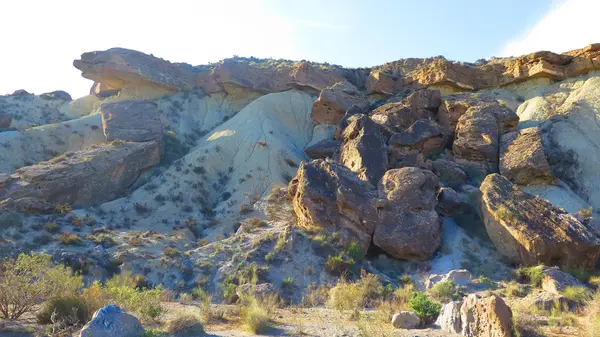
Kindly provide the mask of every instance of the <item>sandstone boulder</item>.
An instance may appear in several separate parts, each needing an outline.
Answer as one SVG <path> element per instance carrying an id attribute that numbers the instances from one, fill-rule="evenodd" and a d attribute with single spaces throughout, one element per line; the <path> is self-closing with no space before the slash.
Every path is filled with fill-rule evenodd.
<path id="1" fill-rule="evenodd" d="M 499 296 L 493 295 L 488 297 L 482 298 L 475 294 L 471 294 L 465 298 L 461 307 L 461 321 L 462 329 L 461 334 L 468 337 L 510 337 L 514 336 L 513 322 L 512 317 L 512 311 Z"/>
<path id="2" fill-rule="evenodd" d="M 113 88 L 109 85 L 97 82 L 94 82 L 94 83 L 90 90 L 90 95 L 94 95 L 102 99 L 117 95 L 120 91 L 120 89 Z"/>
<path id="3" fill-rule="evenodd" d="M 341 120 L 336 124 L 334 132 L 334 139 L 341 140 L 343 132 L 348 125 L 350 117 L 355 116 L 353 115 L 361 114 L 365 113 L 365 109 L 362 108 L 356 105 L 354 105 L 349 109 L 347 110 Z"/>
<path id="4" fill-rule="evenodd" d="M 367 78 L 366 82 L 367 94 L 384 94 L 389 95 L 393 94 L 402 83 L 396 83 L 396 80 L 393 75 L 379 70 L 372 71 Z"/>
<path id="5" fill-rule="evenodd" d="M 342 141 L 339 153 L 339 159 L 340 163 L 357 173 L 360 178 L 376 185 L 388 168 L 388 157 L 386 143 L 384 138 L 376 124 L 371 121 L 366 115 L 358 114 L 349 118 L 349 123 L 342 135 Z"/>
<path id="6" fill-rule="evenodd" d="M 521 185 L 553 183 L 554 179 L 550 166 L 546 158 L 541 138 L 537 128 L 522 129 L 524 130 L 510 132 L 501 136 L 500 147 L 500 163 L 499 170 L 501 174 L 513 182 Z"/>
<path id="7" fill-rule="evenodd" d="M 541 286 L 546 291 L 553 294 L 559 295 L 568 287 L 585 287 L 575 277 L 568 273 L 564 272 L 559 269 L 555 267 L 542 266 L 541 269 L 543 275 L 544 275 Z"/>
<path id="8" fill-rule="evenodd" d="M 335 153 L 340 147 L 340 141 L 336 140 L 322 140 L 313 145 L 307 147 L 304 151 L 307 156 L 312 159 L 324 159 L 330 157 L 332 157 Z"/>
<path id="9" fill-rule="evenodd" d="M 417 121 L 413 124 L 405 131 L 400 133 L 396 133 L 391 136 L 388 143 L 395 158 L 401 158 L 407 155 L 415 153 L 421 153 L 425 156 L 429 156 L 435 153 L 443 150 L 445 143 L 445 139 L 442 128 L 434 121 L 427 119 L 423 119 Z"/>
<path id="10" fill-rule="evenodd" d="M 355 105 L 364 108 L 366 108 L 368 104 L 366 97 L 353 85 L 347 81 L 344 80 L 322 90 L 318 98 L 313 105 L 313 108 L 311 114 L 312 119 L 319 124 L 336 124 L 341 120 L 348 109 Z"/>
<path id="11" fill-rule="evenodd" d="M 288 192 L 293 201 L 293 207 L 297 217 L 299 225 L 310 228 L 323 228 L 340 233 L 341 239 L 347 242 L 356 241 L 365 253 L 371 242 L 371 237 L 378 221 L 375 200 L 377 196 L 376 189 L 368 182 L 361 180 L 352 172 L 345 167 L 321 160 L 314 160 L 308 163 L 303 162 L 298 170 L 296 177 L 289 183 Z"/>
<path id="12" fill-rule="evenodd" d="M 433 161 L 429 160 L 421 165 L 422 168 L 432 171 L 440 179 L 440 183 L 444 186 L 451 187 L 457 189 L 468 182 L 468 178 L 467 175 L 460 166 L 456 163 L 450 160 L 446 159 L 437 159 Z"/>
<path id="13" fill-rule="evenodd" d="M 441 219 L 434 209 L 436 204 L 436 193 L 439 186 L 439 180 L 432 172 L 413 167 L 400 168 L 387 171 L 379 184 L 379 197 L 387 201 L 379 210 L 380 222 L 375 229 L 373 243 L 396 258 L 411 260 L 426 260 L 437 250 L 441 241 Z"/>
<path id="14" fill-rule="evenodd" d="M 411 329 L 417 328 L 420 324 L 420 319 L 416 313 L 408 311 L 401 311 L 393 315 L 391 323 L 394 328 Z"/>
<path id="15" fill-rule="evenodd" d="M 488 234 L 498 250 L 510 259 L 514 263 L 526 265 L 534 265 L 541 263 L 548 265 L 556 265 L 566 268 L 576 267 L 587 268 L 595 266 L 597 259 L 600 254 L 600 239 L 595 231 L 585 226 L 564 210 L 556 207 L 545 200 L 521 191 L 506 178 L 498 174 L 491 174 L 486 177 L 480 188 L 481 193 L 480 214 L 483 220 Z"/>
<path id="16" fill-rule="evenodd" d="M 114 103 L 103 104 L 101 108 L 103 129 L 108 142 L 115 140 L 131 142 L 143 142 L 154 141 L 162 147 L 163 141 L 163 126 L 159 116 L 156 103 L 149 100 L 137 100 L 135 101 L 122 101 Z"/>
<path id="17" fill-rule="evenodd" d="M 160 158 L 160 150 L 157 142 L 128 143 L 115 142 L 100 146 L 94 146 L 86 150 L 67 154 L 39 164 L 18 169 L 9 184 L 0 189 L 0 199 L 10 198 L 17 200 L 24 198 L 35 198 L 51 204 L 66 203 L 76 206 L 91 205 L 109 201 L 119 196 L 136 181 L 141 171 L 158 163 Z"/>
<path id="18" fill-rule="evenodd" d="M 120 308 L 112 304 L 104 307 L 95 312 L 91 321 L 84 326 L 80 332 L 79 337 L 112 337 L 116 336 L 125 337 L 139 337 L 145 332 L 139 320 L 134 316 L 125 312 Z"/>
<path id="19" fill-rule="evenodd" d="M 425 289 L 431 289 L 435 285 L 441 282 L 452 282 L 459 286 L 466 286 L 471 283 L 471 274 L 468 270 L 463 269 L 459 270 L 452 270 L 445 274 L 431 274 L 425 283 Z"/>
<path id="20" fill-rule="evenodd" d="M 7 128 L 9 128 L 12 122 L 12 116 L 8 114 L 2 113 L 0 113 L 0 129 Z"/>
<path id="21" fill-rule="evenodd" d="M 435 323 L 440 329 L 446 332 L 458 334 L 462 333 L 462 325 L 460 312 L 462 301 L 453 301 L 442 305 L 441 311 Z"/>
<path id="22" fill-rule="evenodd" d="M 467 213 L 471 210 L 471 206 L 469 202 L 468 197 L 464 194 L 457 191 L 449 187 L 442 187 L 439 192 L 437 196 L 437 201 L 436 210 L 440 215 L 454 217 Z"/>
<path id="23" fill-rule="evenodd" d="M 486 164 L 492 172 L 497 172 L 497 168 L 499 159 L 499 136 L 505 133 L 516 129 L 519 119 L 515 112 L 497 103 L 487 103 L 471 107 L 459 118 L 455 133 L 455 138 L 452 149 L 454 154 L 457 158 Z"/>

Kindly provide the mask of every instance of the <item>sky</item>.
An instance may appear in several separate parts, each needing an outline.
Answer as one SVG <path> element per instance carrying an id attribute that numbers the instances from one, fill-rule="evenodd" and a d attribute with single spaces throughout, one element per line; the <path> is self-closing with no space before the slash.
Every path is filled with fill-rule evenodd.
<path id="1" fill-rule="evenodd" d="M 348 67 L 372 66 L 406 57 L 426 57 L 442 55 L 451 60 L 469 61 L 496 56 L 516 56 L 540 50 L 562 52 L 600 41 L 600 29 L 595 18 L 600 9 L 600 0 L 293 0 L 113 0 L 93 1 L 71 0 L 20 0 L 1 2 L 0 7 L 0 44 L 0 94 L 8 94 L 19 88 L 38 94 L 55 90 L 65 90 L 75 98 L 87 95 L 92 82 L 82 78 L 79 71 L 71 65 L 84 52 L 120 47 L 138 50 L 175 62 L 185 62 L 195 65 L 213 62 L 236 55 L 327 62 Z"/>

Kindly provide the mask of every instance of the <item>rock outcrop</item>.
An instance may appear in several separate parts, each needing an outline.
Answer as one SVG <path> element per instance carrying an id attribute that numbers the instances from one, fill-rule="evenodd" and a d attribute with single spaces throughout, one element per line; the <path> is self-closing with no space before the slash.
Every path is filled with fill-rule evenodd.
<path id="1" fill-rule="evenodd" d="M 101 108 L 103 129 L 106 137 L 106 141 L 110 142 L 114 140 L 118 140 L 130 142 L 144 142 L 155 141 L 162 149 L 163 141 L 163 126 L 158 114 L 157 108 L 157 104 L 149 100 L 140 100 L 138 101 L 124 101 L 113 103 L 103 104 Z"/>
<path id="2" fill-rule="evenodd" d="M 353 85 L 345 80 L 322 90 L 318 98 L 313 105 L 311 116 L 313 120 L 320 124 L 337 124 L 343 117 L 347 110 L 356 105 L 362 108 L 366 108 L 368 104 L 366 97 Z"/>
<path id="3" fill-rule="evenodd" d="M 542 283 L 541 285 L 543 290 L 556 295 L 560 295 L 568 287 L 585 287 L 575 277 L 568 273 L 564 272 L 559 269 L 555 267 L 541 266 L 541 271 L 543 275 Z"/>
<path id="4" fill-rule="evenodd" d="M 506 178 L 498 174 L 491 174 L 485 179 L 480 188 L 481 196 L 480 213 L 485 225 L 488 234 L 496 247 L 514 263 L 526 265 L 535 265 L 541 263 L 549 265 L 558 265 L 564 268 L 578 267 L 585 268 L 594 267 L 600 254 L 600 239 L 596 231 L 586 227 L 574 217 L 562 209 L 554 206 L 547 201 L 521 191 Z"/>
<path id="5" fill-rule="evenodd" d="M 297 217 L 299 225 L 309 228 L 323 228 L 340 233 L 342 239 L 348 243 L 354 241 L 366 252 L 371 242 L 371 237 L 378 221 L 375 200 L 377 193 L 375 187 L 368 182 L 360 179 L 352 172 L 345 167 L 321 160 L 315 160 L 308 163 L 302 163 L 295 178 L 290 182 L 288 194 L 293 198 L 293 207 Z"/>
<path id="6" fill-rule="evenodd" d="M 87 150 L 66 154 L 47 162 L 42 162 L 36 165 L 20 168 L 11 177 L 12 181 L 0 190 L 0 199 L 12 198 L 17 201 L 23 198 L 35 198 L 51 204 L 67 203 L 76 206 L 86 206 L 109 201 L 123 194 L 127 188 L 133 184 L 139 176 L 140 172 L 158 163 L 160 158 L 160 148 L 156 142 L 144 142 L 134 143 L 115 142 L 100 146 L 94 146 Z"/>
<path id="7" fill-rule="evenodd" d="M 348 125 L 344 130 L 342 137 L 342 141 L 339 152 L 339 157 L 340 163 L 357 173 L 360 178 L 376 185 L 388 168 L 388 156 L 386 142 L 377 125 L 366 116 L 361 114 L 357 114 L 349 118 Z"/>
<path id="8" fill-rule="evenodd" d="M 443 306 L 435 324 L 441 328 L 445 332 L 461 334 L 468 337 L 510 337 L 514 336 L 514 330 L 511 310 L 499 296 L 494 295 L 487 297 L 481 297 L 475 294 L 471 294 L 460 301 L 449 302 Z"/>
<path id="9" fill-rule="evenodd" d="M 12 116 L 8 114 L 2 113 L 0 113 L 0 129 L 5 128 L 9 128 L 12 122 Z"/>
<path id="10" fill-rule="evenodd" d="M 413 124 L 405 131 L 400 133 L 396 133 L 391 136 L 388 143 L 393 156 L 399 161 L 410 154 L 419 153 L 428 156 L 443 150 L 445 143 L 445 139 L 442 128 L 434 121 L 427 119 L 423 119 L 417 121 Z"/>
<path id="11" fill-rule="evenodd" d="M 92 320 L 85 325 L 80 332 L 79 337 L 112 337 L 116 336 L 125 337 L 139 337 L 145 332 L 139 320 L 134 316 L 125 312 L 120 308 L 114 305 L 109 305 L 100 309 L 94 313 Z"/>
<path id="12" fill-rule="evenodd" d="M 500 173 L 514 183 L 522 185 L 535 184 L 550 184 L 554 182 L 554 178 L 544 152 L 543 144 L 537 128 L 529 128 L 518 131 L 510 132 L 502 135 L 500 142 L 500 162 L 499 169 Z"/>
<path id="13" fill-rule="evenodd" d="M 436 204 L 436 193 L 439 187 L 439 180 L 432 172 L 413 167 L 400 168 L 387 171 L 378 186 L 379 197 L 387 201 L 379 210 L 380 222 L 375 229 L 373 240 L 374 244 L 396 258 L 411 260 L 425 260 L 432 256 L 439 246 L 441 241 L 441 219 L 434 209 Z"/>
<path id="14" fill-rule="evenodd" d="M 324 159 L 333 156 L 339 148 L 341 143 L 337 140 L 323 140 L 312 145 L 307 147 L 304 151 L 307 156 L 312 159 Z"/>

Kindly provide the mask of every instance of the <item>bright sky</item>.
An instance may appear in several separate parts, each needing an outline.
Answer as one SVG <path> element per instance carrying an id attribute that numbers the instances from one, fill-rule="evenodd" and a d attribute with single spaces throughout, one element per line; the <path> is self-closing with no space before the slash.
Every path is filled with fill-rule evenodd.
<path id="1" fill-rule="evenodd" d="M 74 98 L 86 95 L 91 85 L 71 64 L 83 52 L 119 47 L 139 50 L 176 62 L 186 62 L 194 65 L 217 61 L 234 55 L 308 60 L 338 64 L 349 67 L 372 66 L 401 58 L 443 55 L 451 60 L 468 61 L 495 56 L 519 55 L 539 50 L 562 52 L 600 41 L 600 29 L 597 24 L 597 14 L 600 10 L 600 1 L 596 0 L 347 0 L 124 0 L 83 1 L 78 0 L 17 0 L 3 2 L 0 6 L 0 27 L 2 46 L 0 53 L 0 95 L 22 88 L 37 94 L 60 89 L 69 92 Z"/>

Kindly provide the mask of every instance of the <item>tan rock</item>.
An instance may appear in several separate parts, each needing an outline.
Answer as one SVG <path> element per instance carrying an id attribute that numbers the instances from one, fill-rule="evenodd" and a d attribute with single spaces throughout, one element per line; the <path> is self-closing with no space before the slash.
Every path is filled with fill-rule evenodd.
<path id="1" fill-rule="evenodd" d="M 514 336 L 513 322 L 512 317 L 512 311 L 499 296 L 494 295 L 484 298 L 482 298 L 475 294 L 471 294 L 465 298 L 461 307 L 461 315 L 462 335 L 469 337 L 510 337 Z"/>
<path id="2" fill-rule="evenodd" d="M 396 133 L 391 136 L 388 143 L 392 152 L 396 158 L 401 158 L 409 154 L 416 153 L 421 153 L 426 157 L 443 150 L 445 143 L 445 139 L 442 128 L 435 122 L 428 119 L 423 119 L 417 121 L 405 131 L 400 133 Z"/>
<path id="3" fill-rule="evenodd" d="M 311 116 L 318 124 L 337 124 L 343 117 L 347 110 L 356 105 L 364 109 L 368 104 L 366 97 L 353 85 L 345 80 L 322 90 L 318 98 L 313 105 Z"/>
<path id="4" fill-rule="evenodd" d="M 378 189 L 380 198 L 386 200 L 385 204 L 380 206 L 379 213 L 380 222 L 377 226 L 373 238 L 373 243 L 396 258 L 411 260 L 426 260 L 437 250 L 441 241 L 441 219 L 434 210 L 436 203 L 436 193 L 439 186 L 439 180 L 432 172 L 413 167 L 388 170 L 379 184 Z"/>
<path id="5" fill-rule="evenodd" d="M 388 158 L 386 142 L 378 127 L 373 121 L 363 114 L 358 114 L 349 118 L 348 125 L 344 130 L 339 153 L 339 159 L 340 163 L 357 173 L 360 178 L 376 185 L 388 168 Z"/>
<path id="6" fill-rule="evenodd" d="M 401 311 L 393 315 L 391 323 L 394 328 L 411 329 L 417 328 L 420 324 L 420 319 L 416 313 L 408 311 Z"/>
<path id="7" fill-rule="evenodd" d="M 0 200 L 10 198 L 17 200 L 24 198 L 34 198 L 51 204 L 66 203 L 76 206 L 85 206 L 109 201 L 123 194 L 127 188 L 136 181 L 141 171 L 158 163 L 160 156 L 160 150 L 157 142 L 129 143 L 118 142 L 101 146 L 94 146 L 87 150 L 67 154 L 49 161 L 18 169 L 12 176 L 12 181 L 0 191 Z"/>
<path id="8" fill-rule="evenodd" d="M 509 258 L 514 263 L 526 265 L 535 265 L 541 263 L 549 265 L 556 265 L 566 268 L 576 267 L 587 268 L 594 267 L 600 253 L 600 240 L 595 232 L 585 226 L 565 211 L 538 197 L 522 192 L 506 178 L 498 174 L 491 174 L 486 177 L 480 188 L 481 193 L 480 214 L 484 222 L 488 235 L 499 251 Z"/>
<path id="9" fill-rule="evenodd" d="M 373 94 L 375 93 L 391 95 L 399 85 L 396 81 L 393 76 L 385 72 L 376 70 L 371 72 L 367 78 L 366 82 L 367 92 L 369 94 Z"/>
<path id="10" fill-rule="evenodd" d="M 378 221 L 375 200 L 377 196 L 375 187 L 369 183 L 360 179 L 352 172 L 345 167 L 321 160 L 314 160 L 308 163 L 303 162 L 298 170 L 296 177 L 289 183 L 288 194 L 293 200 L 293 207 L 297 217 L 299 225 L 309 228 L 323 228 L 340 233 L 341 239 L 348 243 L 356 241 L 365 253 L 371 242 L 371 237 Z"/>
<path id="11" fill-rule="evenodd" d="M 103 129 L 108 142 L 115 140 L 138 142 L 156 141 L 161 147 L 163 143 L 163 126 L 159 116 L 156 103 L 150 100 L 138 100 L 134 101 L 122 101 L 114 103 L 103 104 L 101 108 Z"/>
<path id="12" fill-rule="evenodd" d="M 499 170 L 501 174 L 513 182 L 521 185 L 553 183 L 554 181 L 550 166 L 546 158 L 541 138 L 539 134 L 538 128 L 530 128 L 511 132 L 501 135 L 500 148 L 500 161 Z"/>

